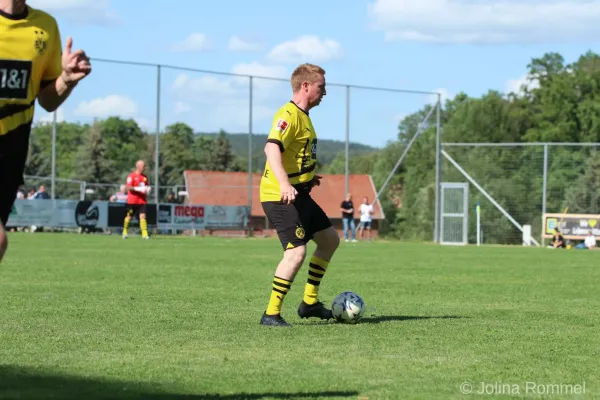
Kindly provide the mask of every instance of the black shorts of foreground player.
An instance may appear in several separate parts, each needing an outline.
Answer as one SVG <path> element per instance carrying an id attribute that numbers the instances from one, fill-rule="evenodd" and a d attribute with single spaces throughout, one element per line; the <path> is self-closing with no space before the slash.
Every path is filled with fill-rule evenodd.
<path id="1" fill-rule="evenodd" d="M 300 318 L 310 318 L 329 319 L 333 318 L 331 310 L 327 309 L 319 299 L 319 286 L 339 245 L 339 237 L 326 214 L 310 195 L 314 187 L 319 185 L 321 177 L 315 174 L 317 155 L 317 136 L 308 112 L 320 103 L 326 93 L 325 72 L 321 67 L 310 64 L 302 64 L 295 69 L 291 77 L 291 84 L 293 91 L 293 99 L 278 110 L 274 117 L 265 148 L 267 159 L 260 186 L 260 200 L 267 217 L 277 232 L 284 253 L 274 275 L 269 303 L 260 321 L 261 325 L 285 327 L 290 326 L 281 315 L 283 301 L 306 257 L 306 245 L 311 239 L 318 245 L 310 260 L 307 280 L 305 286 L 303 299 L 297 311 Z"/>
<path id="2" fill-rule="evenodd" d="M 30 134 L 36 100 L 42 108 L 49 112 L 55 111 L 67 98 L 77 83 L 91 72 L 90 60 L 82 50 L 72 51 L 72 38 L 67 38 L 64 52 L 62 48 L 59 29 L 54 18 L 45 12 L 26 6 L 26 0 L 0 0 L 0 262 L 8 246 L 5 227 L 17 194 L 18 187 L 23 183 L 23 174 L 27 159 Z"/>

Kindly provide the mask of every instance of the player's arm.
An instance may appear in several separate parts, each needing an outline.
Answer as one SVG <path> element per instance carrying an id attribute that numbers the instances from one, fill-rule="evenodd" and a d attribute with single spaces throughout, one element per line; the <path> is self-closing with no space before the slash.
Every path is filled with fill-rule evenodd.
<path id="1" fill-rule="evenodd" d="M 136 186 L 135 184 L 132 176 L 128 176 L 126 183 L 126 191 L 134 191 L 140 193 L 146 194 L 150 193 L 152 187 L 148 186 L 143 186 L 139 185 L 139 182 Z"/>
<path id="2" fill-rule="evenodd" d="M 38 101 L 41 107 L 50 112 L 54 111 L 67 99 L 78 82 L 91 72 L 91 66 L 88 58 L 83 50 L 71 51 L 72 44 L 72 40 L 69 36 L 63 53 L 61 50 L 61 43 L 60 34 L 57 26 L 56 26 L 53 40 L 51 46 L 51 52 L 50 60 L 42 76 L 42 81 L 40 84 L 40 91 L 38 95 Z"/>
<path id="3" fill-rule="evenodd" d="M 295 139 L 296 125 L 295 117 L 290 115 L 286 112 L 275 116 L 272 127 L 269 133 L 266 144 L 264 149 L 268 163 L 273 173 L 279 184 L 281 193 L 281 199 L 285 204 L 289 204 L 293 202 L 297 193 L 296 189 L 290 184 L 287 173 L 283 165 L 283 159 L 282 155 Z"/>
<path id="4" fill-rule="evenodd" d="M 286 204 L 292 203 L 295 199 L 297 192 L 295 188 L 290 183 L 286 172 L 283 166 L 282 153 L 278 144 L 271 142 L 267 142 L 265 146 L 265 152 L 268 163 L 280 186 L 281 196 L 281 200 Z"/>
<path id="5" fill-rule="evenodd" d="M 135 185 L 133 177 L 130 174 L 127 178 L 126 183 L 126 192 L 134 191 L 137 192 L 141 192 L 141 190 L 142 188 Z"/>

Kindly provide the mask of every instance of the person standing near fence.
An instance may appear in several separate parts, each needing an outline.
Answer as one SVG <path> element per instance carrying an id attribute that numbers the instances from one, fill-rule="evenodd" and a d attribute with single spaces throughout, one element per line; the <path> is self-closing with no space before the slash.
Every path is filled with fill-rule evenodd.
<path id="1" fill-rule="evenodd" d="M 354 212 L 355 212 L 351 194 L 349 192 L 344 201 L 342 201 L 340 210 L 342 213 L 342 218 L 343 226 L 345 241 L 347 242 L 349 241 L 348 232 L 350 229 L 351 233 L 351 239 L 353 243 L 357 242 L 355 237 L 356 233 L 356 228 L 354 218 Z"/>
<path id="2" fill-rule="evenodd" d="M 371 229 L 373 209 L 373 204 L 369 204 L 368 197 L 364 197 L 363 202 L 359 207 L 360 217 L 360 221 L 358 231 L 359 240 L 362 240 L 362 235 L 365 228 L 367 232 L 367 240 L 371 241 Z"/>
<path id="3" fill-rule="evenodd" d="M 133 216 L 137 214 L 139 215 L 139 223 L 143 239 L 149 239 L 146 214 L 147 208 L 147 194 L 149 194 L 151 190 L 148 178 L 144 173 L 145 169 L 145 162 L 142 160 L 138 160 L 136 164 L 136 170 L 132 172 L 128 175 L 126 183 L 127 197 L 127 213 L 124 222 L 122 235 L 125 240 L 128 236 L 128 227 Z"/>
<path id="4" fill-rule="evenodd" d="M 92 69 L 89 59 L 83 50 L 72 51 L 73 39 L 68 37 L 63 51 L 59 28 L 55 19 L 50 15 L 40 10 L 29 7 L 24 0 L 0 0 L 0 244 L 0 262 L 8 246 L 5 229 L 19 186 L 24 183 L 23 175 L 28 153 L 29 140 L 36 99 L 42 108 L 49 112 L 54 112 L 68 97 L 78 82 L 90 74 Z"/>

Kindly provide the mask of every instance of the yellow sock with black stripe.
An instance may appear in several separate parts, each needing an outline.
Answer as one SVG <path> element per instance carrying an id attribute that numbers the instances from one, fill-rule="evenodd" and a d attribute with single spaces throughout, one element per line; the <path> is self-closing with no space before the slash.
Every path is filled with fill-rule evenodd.
<path id="1" fill-rule="evenodd" d="M 142 233 L 142 237 L 146 237 L 148 236 L 147 221 L 145 218 L 140 218 L 140 226 Z"/>
<path id="2" fill-rule="evenodd" d="M 309 263 L 308 279 L 305 287 L 304 296 L 304 302 L 310 305 L 314 304 L 318 302 L 318 295 L 319 287 L 321 280 L 326 272 L 326 271 L 330 262 L 313 255 Z"/>
<path id="3" fill-rule="evenodd" d="M 275 315 L 280 314 L 281 306 L 286 295 L 290 289 L 293 281 L 292 281 L 276 277 L 275 275 L 272 286 L 272 290 L 269 303 L 265 314 L 271 315 Z"/>
<path id="4" fill-rule="evenodd" d="M 129 215 L 127 215 L 124 220 L 123 230 L 122 234 L 125 235 L 129 234 L 128 233 L 128 228 L 131 218 Z"/>

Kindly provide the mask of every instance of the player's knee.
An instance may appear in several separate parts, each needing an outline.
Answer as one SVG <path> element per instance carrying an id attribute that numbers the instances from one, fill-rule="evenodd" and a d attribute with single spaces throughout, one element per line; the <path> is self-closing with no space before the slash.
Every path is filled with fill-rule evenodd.
<path id="1" fill-rule="evenodd" d="M 340 243 L 340 239 L 338 234 L 336 230 L 332 227 L 319 232 L 314 235 L 314 239 L 319 249 L 325 251 L 329 253 L 333 253 L 338 247 Z"/>
<path id="2" fill-rule="evenodd" d="M 306 246 L 299 247 L 294 247 L 296 248 L 286 250 L 284 254 L 284 259 L 290 267 L 296 268 L 300 268 L 305 260 L 306 254 Z"/>

